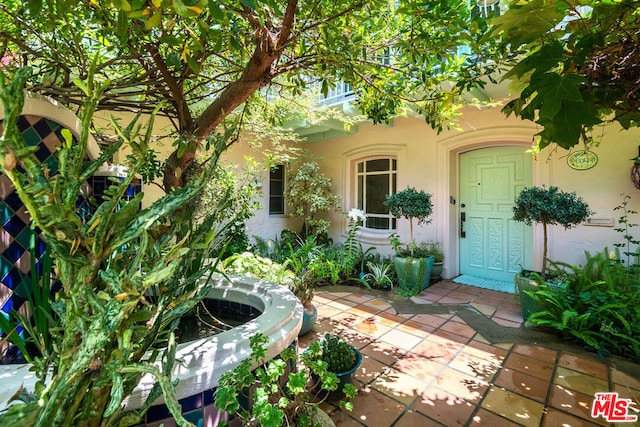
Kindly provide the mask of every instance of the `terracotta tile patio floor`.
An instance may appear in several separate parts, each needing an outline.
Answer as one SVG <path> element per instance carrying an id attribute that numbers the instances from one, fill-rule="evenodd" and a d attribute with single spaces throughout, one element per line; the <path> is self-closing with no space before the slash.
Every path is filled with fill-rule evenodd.
<path id="1" fill-rule="evenodd" d="M 640 416 L 640 365 L 621 358 L 600 359 L 594 354 L 536 329 L 523 326 L 519 304 L 513 295 L 454 283 L 450 281 L 441 281 L 429 287 L 421 294 L 411 299 L 400 297 L 392 293 L 345 287 L 318 288 L 314 302 L 318 310 L 318 320 L 312 331 L 299 340 L 301 350 L 326 332 L 340 333 L 362 351 L 364 361 L 354 377 L 359 394 L 354 400 L 354 412 L 344 412 L 327 402 L 325 408 L 338 426 L 403 427 L 444 426 L 584 426 L 609 425 L 603 417 L 591 418 L 591 408 L 596 392 L 616 391 L 623 398 L 632 400 L 627 414 Z M 636 423 L 619 423 L 610 425 L 640 425 Z"/>

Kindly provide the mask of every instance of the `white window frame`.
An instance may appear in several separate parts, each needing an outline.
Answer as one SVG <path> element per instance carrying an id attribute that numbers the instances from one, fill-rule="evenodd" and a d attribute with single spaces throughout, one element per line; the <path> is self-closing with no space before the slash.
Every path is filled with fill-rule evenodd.
<path id="1" fill-rule="evenodd" d="M 347 212 L 351 209 L 357 207 L 357 163 L 367 159 L 382 158 L 395 158 L 397 161 L 397 189 L 407 184 L 402 182 L 403 173 L 403 169 L 409 163 L 407 159 L 407 152 L 408 148 L 406 143 L 391 143 L 372 138 L 368 144 L 362 145 L 342 153 L 343 177 L 343 209 Z M 389 245 L 389 236 L 394 232 L 390 230 L 371 229 L 362 227 L 357 234 L 357 239 L 361 242 L 376 246 L 379 249 Z M 342 237 L 347 237 L 349 222 L 347 217 L 343 218 L 342 233 Z"/>
<path id="2" fill-rule="evenodd" d="M 396 218 L 388 212 L 384 213 L 376 213 L 368 212 L 367 202 L 368 200 L 367 187 L 367 177 L 388 176 L 388 186 L 386 194 L 394 194 L 397 190 L 397 173 L 398 175 L 397 158 L 394 156 L 372 156 L 357 160 L 355 163 L 355 184 L 356 208 L 364 210 L 367 217 L 363 228 L 367 230 L 379 232 L 393 233 L 397 229 Z M 384 160 L 387 164 L 387 169 L 381 170 L 371 170 L 367 168 L 369 162 Z M 388 221 L 388 227 L 384 228 L 368 226 L 375 218 L 383 219 Z"/>

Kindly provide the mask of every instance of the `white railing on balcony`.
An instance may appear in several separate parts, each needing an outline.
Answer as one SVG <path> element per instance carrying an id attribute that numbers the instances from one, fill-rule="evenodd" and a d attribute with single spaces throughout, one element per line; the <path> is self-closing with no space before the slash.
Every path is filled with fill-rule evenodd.
<path id="1" fill-rule="evenodd" d="M 483 18 L 487 18 L 490 16 L 500 16 L 500 0 L 470 0 L 470 5 L 474 10 L 475 13 L 477 7 L 477 11 Z"/>
<path id="2" fill-rule="evenodd" d="M 347 83 L 343 81 L 338 81 L 332 89 L 330 86 L 325 97 L 322 93 L 319 93 L 317 100 L 319 104 L 326 106 L 334 105 L 354 98 L 354 93 L 352 87 Z M 309 85 L 311 89 L 320 91 L 321 83 L 319 82 L 315 82 Z"/>
<path id="3" fill-rule="evenodd" d="M 313 90 L 317 90 L 319 94 L 316 101 L 321 105 L 326 106 L 330 106 L 354 99 L 355 96 L 352 87 L 347 83 L 343 81 L 336 82 L 333 88 L 329 87 L 326 96 L 322 95 L 320 90 L 322 82 L 316 81 L 307 85 Z M 468 0 L 469 7 L 472 9 L 472 13 L 476 13 L 485 18 L 492 16 L 498 16 L 501 14 L 500 5 L 500 0 Z M 393 62 L 393 54 L 388 47 L 383 54 L 374 58 L 382 64 L 388 65 Z M 469 46 L 459 46 L 456 52 L 458 56 L 469 56 L 473 54 Z"/>

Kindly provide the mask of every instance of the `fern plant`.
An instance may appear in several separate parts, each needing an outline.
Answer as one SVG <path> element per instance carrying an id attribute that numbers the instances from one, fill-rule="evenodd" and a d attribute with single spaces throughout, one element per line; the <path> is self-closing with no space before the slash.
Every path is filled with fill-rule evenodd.
<path id="1" fill-rule="evenodd" d="M 617 354 L 640 361 L 640 277 L 637 270 L 627 268 L 620 263 L 610 259 L 606 247 L 603 252 L 595 254 L 585 253 L 587 261 L 584 266 L 571 266 L 561 263 L 553 263 L 554 268 L 564 268 L 570 271 L 566 287 L 549 286 L 538 276 L 538 290 L 525 292 L 541 304 L 544 310 L 532 314 L 528 319 L 532 324 L 555 329 L 564 336 L 575 340 L 602 355 Z"/>

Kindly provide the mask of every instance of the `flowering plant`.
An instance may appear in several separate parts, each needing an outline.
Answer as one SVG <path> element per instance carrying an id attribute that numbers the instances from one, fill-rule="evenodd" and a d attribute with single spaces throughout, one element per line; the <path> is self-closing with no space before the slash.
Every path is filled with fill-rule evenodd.
<path id="1" fill-rule="evenodd" d="M 363 224 L 366 220 L 366 214 L 363 210 L 354 208 L 353 208 L 348 212 L 348 216 L 350 224 L 353 222 L 355 224 L 361 223 Z"/>

